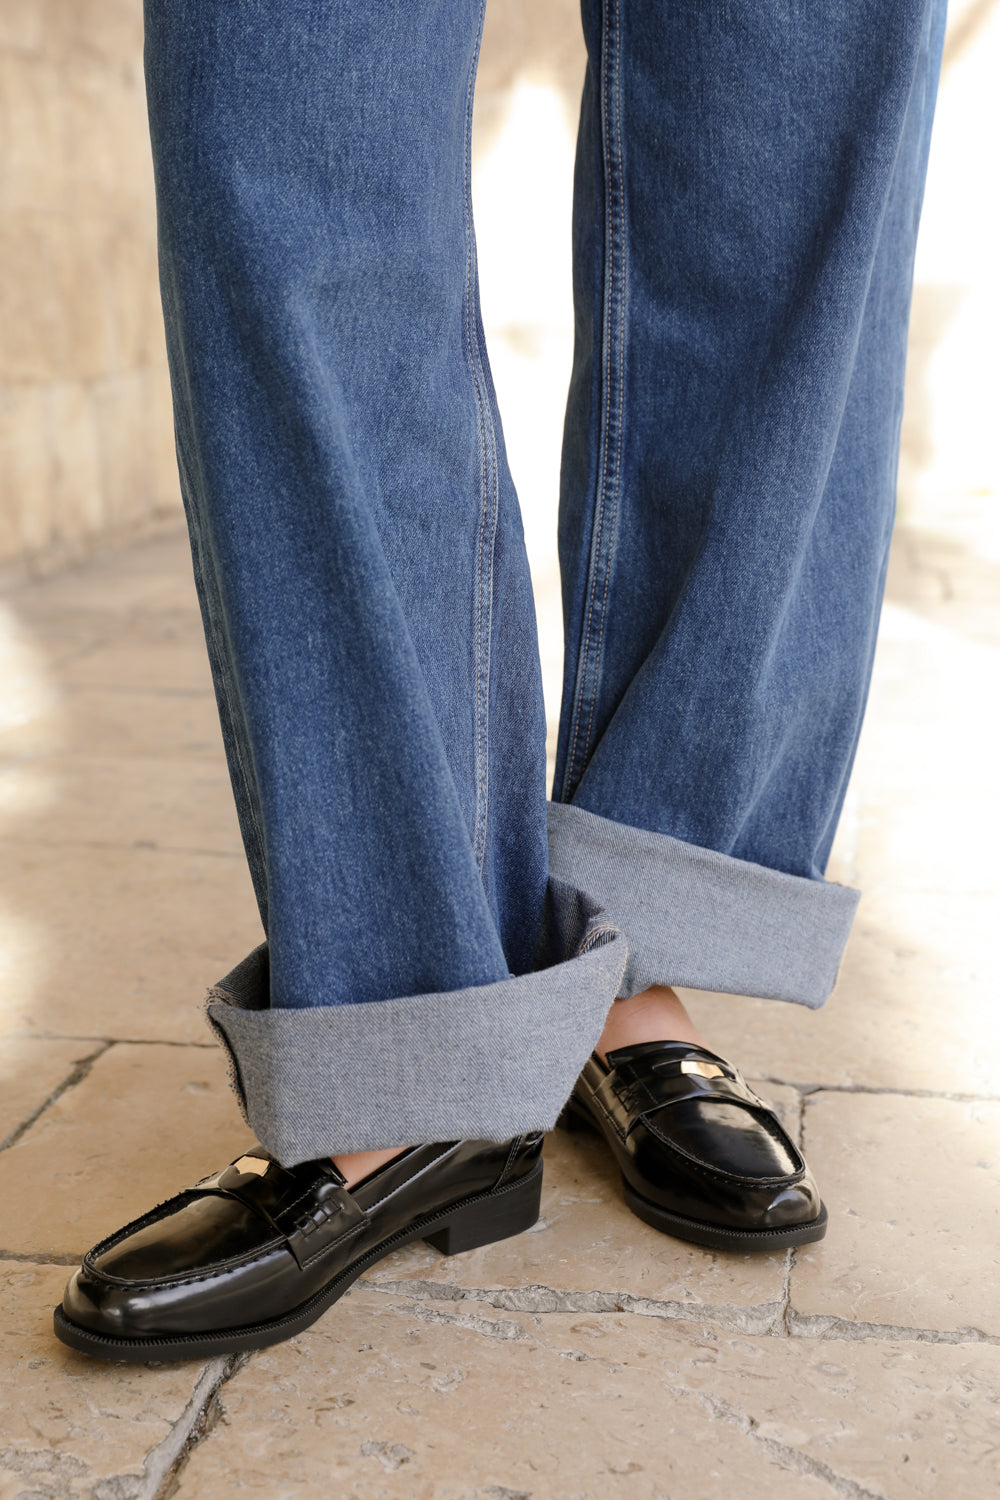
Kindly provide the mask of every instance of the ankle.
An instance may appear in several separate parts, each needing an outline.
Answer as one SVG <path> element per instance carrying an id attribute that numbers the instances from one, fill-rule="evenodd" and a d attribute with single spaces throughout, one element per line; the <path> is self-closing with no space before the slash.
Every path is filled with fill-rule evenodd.
<path id="1" fill-rule="evenodd" d="M 408 1149 L 404 1147 L 341 1154 L 330 1158 L 344 1177 L 347 1186 L 352 1187 Z"/>
<path id="2" fill-rule="evenodd" d="M 708 1045 L 692 1020 L 679 996 L 668 986 L 657 985 L 630 997 L 617 999 L 612 1006 L 596 1050 L 602 1061 L 606 1061 L 607 1053 L 617 1048 L 649 1041 L 677 1040 L 704 1047 Z"/>

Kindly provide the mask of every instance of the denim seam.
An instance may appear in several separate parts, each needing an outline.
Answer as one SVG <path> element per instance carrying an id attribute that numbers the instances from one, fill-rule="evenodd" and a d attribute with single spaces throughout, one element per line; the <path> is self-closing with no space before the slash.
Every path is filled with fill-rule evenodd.
<path id="1" fill-rule="evenodd" d="M 563 798 L 568 800 L 579 781 L 589 753 L 600 677 L 618 509 L 624 397 L 625 324 L 625 215 L 621 109 L 620 34 L 620 0 L 606 0 L 602 52 L 602 150 L 604 166 L 605 261 L 602 331 L 603 386 L 600 455 L 591 556 L 588 575 L 584 634 L 577 671 L 572 733 L 562 791 Z M 581 750 L 577 752 L 584 711 L 588 716 Z M 600 588 L 600 605 L 595 625 L 595 603 Z M 617 373 L 613 357 L 617 345 Z M 612 423 L 613 402 L 616 421 Z"/>
<path id="2" fill-rule="evenodd" d="M 613 923 L 609 923 L 592 928 L 577 950 L 577 956 L 582 957 L 601 947 L 606 946 L 606 939 L 622 938 L 622 930 Z M 628 965 L 629 953 L 627 941 L 622 944 L 624 950 L 614 987 L 614 998 L 618 997 Z"/>
<path id="3" fill-rule="evenodd" d="M 581 955 L 590 951 L 596 946 L 598 946 L 597 939 L 608 934 L 615 936 L 619 935 L 619 929 L 611 923 L 594 927 L 589 931 L 586 938 L 577 952 Z"/>
<path id="4" fill-rule="evenodd" d="M 471 135 L 475 83 L 486 2 L 481 0 L 479 12 L 479 38 L 472 55 L 467 91 L 464 172 L 466 245 L 466 280 L 464 314 L 465 339 L 477 407 L 482 460 L 482 498 L 475 575 L 476 645 L 475 759 L 476 805 L 473 842 L 476 865 L 481 870 L 485 859 L 489 793 L 489 684 L 492 620 L 492 570 L 498 510 L 496 439 L 488 403 L 484 400 L 482 360 L 478 334 L 473 339 L 473 301 L 477 286 L 471 193 Z"/>
<path id="5" fill-rule="evenodd" d="M 206 630 L 206 645 L 210 658 L 214 656 L 213 676 L 225 700 L 225 705 L 230 724 L 233 755 L 242 783 L 246 810 L 253 833 L 254 851 L 259 870 L 261 888 L 266 889 L 266 860 L 259 814 L 259 799 L 252 786 L 238 732 L 238 723 L 224 653 L 219 649 L 218 638 L 228 635 L 224 612 L 217 596 L 213 607 L 212 591 L 207 584 L 206 548 L 200 514 L 193 500 L 188 509 L 192 550 L 197 553 L 202 578 L 205 582 L 205 610 L 212 618 L 212 631 Z M 194 492 L 186 462 L 182 455 L 179 437 L 175 445 L 182 487 L 192 496 Z M 248 849 L 248 860 L 252 868 L 254 861 Z M 254 880 L 255 890 L 259 883 Z"/>

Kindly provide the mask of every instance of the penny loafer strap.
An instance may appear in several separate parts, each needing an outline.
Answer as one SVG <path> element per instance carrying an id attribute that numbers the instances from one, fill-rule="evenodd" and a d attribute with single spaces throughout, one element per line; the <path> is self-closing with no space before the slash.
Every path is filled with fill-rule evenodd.
<path id="1" fill-rule="evenodd" d="M 740 1075 L 713 1066 L 711 1072 L 699 1064 L 687 1067 L 674 1060 L 653 1067 L 643 1058 L 641 1067 L 631 1063 L 612 1070 L 602 1081 L 595 1091 L 607 1106 L 612 1095 L 630 1114 L 641 1115 L 672 1105 L 692 1100 L 734 1103 L 754 1111 L 769 1110 L 767 1104 L 749 1089 Z"/>
<path id="2" fill-rule="evenodd" d="M 288 1210 L 280 1218 L 279 1225 L 285 1234 L 286 1240 L 300 1267 L 304 1268 L 329 1250 L 359 1232 L 367 1222 L 367 1215 L 345 1186 L 331 1179 L 318 1185 L 307 1200 Z"/>
<path id="3" fill-rule="evenodd" d="M 217 1174 L 202 1181 L 189 1192 L 233 1198 L 267 1222 L 285 1241 L 302 1269 L 324 1253 L 359 1231 L 365 1224 L 368 1217 L 347 1188 L 333 1164 L 309 1164 L 311 1171 L 285 1170 L 267 1156 L 252 1154 L 242 1157 Z"/>

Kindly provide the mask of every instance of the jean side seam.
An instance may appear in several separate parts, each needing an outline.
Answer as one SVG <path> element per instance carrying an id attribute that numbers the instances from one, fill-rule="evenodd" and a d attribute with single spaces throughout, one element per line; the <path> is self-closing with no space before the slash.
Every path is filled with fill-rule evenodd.
<path id="1" fill-rule="evenodd" d="M 492 569 L 498 510 L 496 439 L 483 391 L 484 382 L 478 330 L 473 338 L 473 303 L 477 288 L 471 190 L 471 145 L 474 92 L 485 10 L 485 0 L 480 1 L 478 38 L 472 57 L 467 90 L 464 174 L 466 243 L 466 280 L 464 314 L 464 332 L 477 409 L 481 450 L 481 506 L 475 568 L 475 630 L 476 634 L 475 753 L 476 809 L 473 836 L 474 857 L 481 872 L 485 857 L 489 793 L 489 685 L 492 621 Z"/>
<path id="2" fill-rule="evenodd" d="M 610 234 L 612 243 L 617 226 L 620 237 L 619 265 L 620 301 L 616 306 L 613 258 L 611 264 L 608 325 L 609 370 L 613 340 L 612 335 L 616 333 L 618 364 L 617 418 L 614 436 L 613 472 L 614 476 L 602 599 L 587 730 L 581 759 L 585 765 L 590 746 L 593 720 L 600 680 L 606 627 L 608 598 L 617 531 L 618 510 L 621 487 L 622 439 L 624 411 L 625 332 L 627 297 L 627 272 L 621 89 L 621 37 L 620 0 L 614 0 L 614 74 L 613 93 L 615 105 L 609 124 L 614 136 L 617 161 L 617 215 L 612 212 Z M 614 205 L 614 178 L 612 173 L 610 200 Z M 609 436 L 607 443 L 610 452 L 612 440 Z M 609 86 L 609 100 L 613 92 Z"/>
<path id="3" fill-rule="evenodd" d="M 620 478 L 624 391 L 625 321 L 625 209 L 621 111 L 620 28 L 620 0 L 606 0 L 602 52 L 602 112 L 601 135 L 604 172 L 605 259 L 602 323 L 602 352 L 603 382 L 599 464 L 585 607 L 586 617 L 576 683 L 572 733 L 564 778 L 563 798 L 570 797 L 581 777 L 590 746 L 599 683 L 612 560 L 614 552 Z M 584 711 L 588 716 L 581 750 L 577 754 Z M 595 604 L 600 591 L 600 604 L 595 623 Z M 618 356 L 616 372 L 613 354 L 616 342 Z"/>
<path id="4" fill-rule="evenodd" d="M 206 647 L 213 669 L 213 678 L 224 704 L 229 721 L 232 755 L 242 786 L 244 803 L 252 830 L 259 880 L 254 882 L 259 904 L 264 907 L 259 895 L 267 890 L 267 864 L 261 825 L 258 813 L 259 797 L 256 792 L 256 775 L 251 781 L 241 743 L 227 662 L 231 655 L 220 648 L 219 642 L 227 633 L 223 607 L 218 596 L 213 600 L 208 580 L 209 571 L 206 565 L 206 549 L 200 515 L 193 498 L 194 492 L 178 440 L 177 447 L 178 467 L 182 488 L 192 499 L 187 509 L 192 550 L 196 559 L 196 570 L 200 575 L 206 619 Z M 255 861 L 247 850 L 252 875 Z M 261 916 L 266 926 L 266 909 L 262 909 Z"/>

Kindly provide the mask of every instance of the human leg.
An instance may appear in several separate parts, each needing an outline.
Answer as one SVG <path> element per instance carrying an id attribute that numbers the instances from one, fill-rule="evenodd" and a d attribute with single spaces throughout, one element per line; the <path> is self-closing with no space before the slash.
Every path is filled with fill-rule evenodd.
<path id="1" fill-rule="evenodd" d="M 230 1053 L 238 1095 L 262 1145 L 97 1246 L 70 1284 L 55 1326 L 67 1343 L 110 1358 L 178 1357 L 261 1346 L 305 1327 L 381 1254 L 421 1234 L 448 1252 L 526 1229 L 539 1210 L 541 1128 L 554 1122 L 621 978 L 625 944 L 586 897 L 546 883 L 544 732 L 530 581 L 481 337 L 468 192 L 468 133 L 481 4 L 427 0 L 417 15 L 380 0 L 349 7 L 293 0 L 254 18 L 223 2 L 150 4 L 147 15 L 149 98 L 159 201 L 162 285 L 176 409 L 179 463 L 227 751 L 267 941 L 212 991 L 209 1018 Z M 374 1152 L 375 1171 L 349 1183 L 330 1157 Z"/>
<path id="2" fill-rule="evenodd" d="M 910 284 L 943 22 L 939 0 L 792 13 L 781 7 L 664 7 L 642 0 L 607 0 L 584 7 L 590 55 L 578 164 L 575 257 L 579 336 L 566 427 L 560 536 L 567 646 L 564 697 L 550 830 L 551 868 L 631 913 L 628 990 L 666 981 L 820 1004 L 828 991 L 856 897 L 821 880 L 854 754 L 865 700 L 891 530 Z M 638 913 L 640 881 L 659 890 L 665 923 L 656 939 L 657 910 Z M 703 898 L 711 902 L 703 934 L 689 927 Z"/>
<path id="3" fill-rule="evenodd" d="M 891 529 L 912 263 L 943 27 L 943 5 L 917 0 L 863 7 L 663 6 L 639 0 L 596 0 L 583 6 L 589 53 L 577 170 L 575 257 L 578 341 L 566 428 L 560 525 L 567 664 L 549 844 L 553 871 L 594 894 L 628 935 L 630 954 L 626 980 L 597 1050 L 600 1058 L 623 1045 L 699 1037 L 671 984 L 822 1004 L 832 987 L 857 895 L 822 879 L 852 762 L 866 697 Z M 661 1127 L 683 1119 L 686 1106 L 660 1114 Z"/>
<path id="4" fill-rule="evenodd" d="M 209 1014 L 233 1054 L 255 1128 L 283 1160 L 478 1131 L 511 1133 L 544 1092 L 530 1065 L 545 1066 L 538 998 L 509 1004 L 503 987 L 533 968 L 546 881 L 542 713 L 530 583 L 479 322 L 468 174 L 470 103 L 482 5 L 426 3 L 418 17 L 374 0 L 351 10 L 299 0 L 252 29 L 228 6 L 149 7 L 150 114 L 157 170 L 165 311 L 174 377 L 181 469 L 232 774 L 269 944 L 219 985 Z M 552 1006 L 555 1051 L 572 1023 Z"/>

